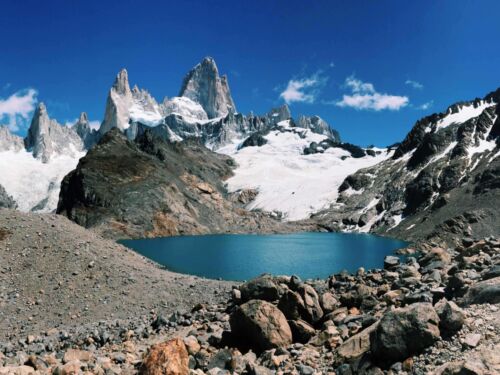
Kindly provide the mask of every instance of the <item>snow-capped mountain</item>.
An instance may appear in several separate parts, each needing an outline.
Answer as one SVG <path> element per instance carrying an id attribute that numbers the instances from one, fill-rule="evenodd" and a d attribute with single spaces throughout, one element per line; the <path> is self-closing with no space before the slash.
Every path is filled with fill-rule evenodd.
<path id="1" fill-rule="evenodd" d="M 464 235 L 471 235 L 474 227 L 496 228 L 496 233 L 500 231 L 495 204 L 499 201 L 500 173 L 500 150 L 499 146 L 500 124 L 500 89 L 483 98 L 451 105 L 445 112 L 431 115 L 418 121 L 390 158 L 370 168 L 363 169 L 345 179 L 340 187 L 338 200 L 328 209 L 313 216 L 332 229 L 397 233 L 411 229 L 416 236 L 426 235 L 431 237 L 437 226 L 444 226 L 451 231 L 464 231 Z"/>
<path id="2" fill-rule="evenodd" d="M 0 184 L 8 195 L 15 201 L 19 209 L 25 211 L 43 211 L 47 212 L 55 210 L 59 197 L 60 184 L 64 176 L 76 167 L 78 161 L 95 142 L 96 138 L 96 132 L 90 129 L 86 114 L 82 113 L 77 123 L 73 127 L 64 126 L 49 118 L 45 105 L 41 102 L 36 109 L 27 135 L 24 140 L 19 136 L 11 134 L 6 127 L 0 127 Z"/>
<path id="3" fill-rule="evenodd" d="M 124 131 L 129 139 L 134 139 L 148 128 L 154 128 L 153 133 L 169 141 L 181 141 L 188 138 L 199 138 L 208 148 L 215 149 L 237 140 L 242 140 L 254 132 L 268 130 L 281 121 L 291 118 L 290 111 L 286 105 L 280 107 L 263 116 L 256 116 L 252 114 L 245 116 L 236 112 L 236 107 L 230 93 L 228 81 L 226 76 L 221 77 L 215 61 L 207 56 L 203 61 L 191 69 L 183 80 L 179 97 L 166 98 L 159 104 L 147 91 L 136 86 L 130 90 L 128 72 L 124 69 L 119 72 L 108 94 L 104 120 L 99 131 L 101 136 L 114 127 Z M 338 134 L 332 130 L 326 122 L 317 116 L 310 117 L 300 116 L 295 126 L 310 129 L 314 132 L 338 139 Z"/>

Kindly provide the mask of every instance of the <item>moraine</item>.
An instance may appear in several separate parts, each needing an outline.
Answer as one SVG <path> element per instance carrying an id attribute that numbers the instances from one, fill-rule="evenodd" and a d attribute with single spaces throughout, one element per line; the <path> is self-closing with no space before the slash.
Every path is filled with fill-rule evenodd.
<path id="1" fill-rule="evenodd" d="M 353 272 L 362 267 L 368 269 L 381 268 L 385 256 L 393 254 L 395 250 L 408 245 L 404 241 L 365 234 L 341 233 L 297 233 L 293 234 L 265 235 L 227 235 L 183 236 L 120 241 L 126 246 L 176 272 L 191 274 L 214 279 L 219 278 L 227 280 L 247 280 L 264 273 L 270 273 L 274 275 L 295 274 L 303 278 L 323 278 L 343 270 Z"/>

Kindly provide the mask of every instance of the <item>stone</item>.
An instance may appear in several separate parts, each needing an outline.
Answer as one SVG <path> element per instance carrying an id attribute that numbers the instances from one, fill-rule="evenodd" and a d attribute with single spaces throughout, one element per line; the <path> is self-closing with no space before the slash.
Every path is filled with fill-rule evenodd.
<path id="1" fill-rule="evenodd" d="M 305 315 L 305 304 L 302 298 L 296 291 L 287 290 L 280 299 L 279 304 L 278 302 L 278 307 L 284 314 L 289 320 L 296 320 L 300 318 Z"/>
<path id="2" fill-rule="evenodd" d="M 246 302 L 250 300 L 255 299 L 263 300 L 271 302 L 277 300 L 280 294 L 278 285 L 274 282 L 271 276 L 266 274 L 256 278 L 245 283 L 240 286 L 241 296 L 242 302 Z"/>
<path id="3" fill-rule="evenodd" d="M 333 311 L 335 309 L 338 302 L 335 298 L 332 293 L 328 292 L 326 292 L 321 295 L 320 302 L 322 308 L 325 314 Z"/>
<path id="4" fill-rule="evenodd" d="M 175 338 L 168 341 L 154 345 L 149 349 L 145 357 L 141 368 L 140 373 L 144 375 L 185 375 L 189 374 L 189 365 L 188 352 L 182 339 L 178 338 Z"/>
<path id="5" fill-rule="evenodd" d="M 364 354 L 370 350 L 370 336 L 376 329 L 379 323 L 377 322 L 360 332 L 351 337 L 342 344 L 337 348 L 337 355 L 344 361 L 349 362 L 361 357 Z"/>
<path id="6" fill-rule="evenodd" d="M 495 304 L 500 303 L 500 276 L 493 278 L 478 282 L 470 287 L 467 291 L 463 298 L 463 302 L 465 305 L 478 304 L 482 304 L 486 303 Z"/>
<path id="7" fill-rule="evenodd" d="M 231 370 L 231 364 L 233 359 L 233 355 L 229 349 L 222 349 L 217 352 L 210 360 L 208 365 L 208 369 L 213 369 L 215 368 Z"/>
<path id="8" fill-rule="evenodd" d="M 242 345 L 248 345 L 253 349 L 257 351 L 262 351 L 274 348 L 285 347 L 292 343 L 292 335 L 290 327 L 284 314 L 275 306 L 265 301 L 257 300 L 252 300 L 240 306 L 231 314 L 230 319 L 231 332 L 234 338 L 239 340 Z"/>
<path id="9" fill-rule="evenodd" d="M 462 328 L 465 320 L 465 316 L 463 310 L 458 307 L 454 302 L 445 300 L 443 297 L 434 307 L 440 319 L 439 326 L 441 333 L 447 336 L 451 336 Z"/>
<path id="10" fill-rule="evenodd" d="M 298 288 L 298 292 L 302 298 L 304 302 L 305 310 L 304 312 L 306 316 L 304 316 L 305 320 L 314 323 L 318 322 L 323 316 L 323 311 L 320 305 L 319 297 L 315 289 L 311 286 L 307 284 L 304 284 Z"/>
<path id="11" fill-rule="evenodd" d="M 371 351 L 375 360 L 384 366 L 389 365 L 392 363 L 404 360 L 412 355 L 420 353 L 440 338 L 439 323 L 439 317 L 430 303 L 417 303 L 406 307 L 393 310 L 385 313 L 379 323 L 377 329 L 373 331 L 370 337 Z"/>
<path id="12" fill-rule="evenodd" d="M 78 360 L 78 361 L 82 362 L 90 362 L 93 358 L 94 357 L 92 353 L 88 351 L 75 349 L 69 349 L 64 353 L 63 362 L 66 363 Z"/>
<path id="13" fill-rule="evenodd" d="M 196 337 L 192 336 L 188 336 L 183 339 L 183 340 L 186 347 L 190 355 L 194 355 L 200 351 L 201 347 Z"/>
<path id="14" fill-rule="evenodd" d="M 10 366 L 0 367 L 0 375 L 34 375 L 37 373 L 34 368 L 33 368 L 29 366 L 23 365 L 21 366 Z"/>
<path id="15" fill-rule="evenodd" d="M 300 320 L 291 320 L 288 322 L 292 333 L 293 342 L 306 343 L 315 335 L 315 329 L 311 325 L 304 321 L 299 319 Z"/>
<path id="16" fill-rule="evenodd" d="M 476 363 L 471 363 L 467 361 L 454 361 L 456 362 L 447 363 L 439 367 L 430 374 L 433 375 L 484 375 L 485 373 L 483 368 Z"/>
<path id="17" fill-rule="evenodd" d="M 462 345 L 466 347 L 473 348 L 475 348 L 479 343 L 482 337 L 481 334 L 477 333 L 469 333 L 471 334 L 467 334 L 461 341 Z"/>
<path id="18" fill-rule="evenodd" d="M 76 375 L 80 373 L 81 371 L 81 362 L 77 360 L 75 360 L 67 363 L 61 366 L 58 366 L 54 369 L 53 374 L 56 375 Z"/>
<path id="19" fill-rule="evenodd" d="M 400 259 L 396 256 L 393 256 L 389 255 L 384 258 L 384 269 L 388 269 L 388 270 L 396 268 L 399 264 L 400 263 Z"/>

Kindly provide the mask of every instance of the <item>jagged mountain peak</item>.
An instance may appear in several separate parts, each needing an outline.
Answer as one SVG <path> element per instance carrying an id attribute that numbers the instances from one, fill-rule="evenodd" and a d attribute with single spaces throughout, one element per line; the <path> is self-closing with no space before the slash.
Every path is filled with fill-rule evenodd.
<path id="1" fill-rule="evenodd" d="M 230 93 L 227 76 L 220 77 L 218 69 L 214 59 L 210 57 L 206 57 L 198 64 L 188 72 L 183 81 L 179 96 L 188 98 L 198 103 L 203 107 L 209 118 L 214 118 L 226 116 L 227 114 L 236 112 L 236 107 Z"/>
<path id="2" fill-rule="evenodd" d="M 55 120 L 50 118 L 48 114 L 47 109 L 44 103 L 40 102 L 37 107 L 30 125 L 27 136 L 24 141 L 26 148 L 33 153 L 33 157 L 41 159 L 44 163 L 48 163 L 52 158 L 62 154 L 69 155 L 75 155 L 81 152 L 85 149 L 82 139 L 76 128 L 64 126 L 60 124 Z"/>
<path id="3" fill-rule="evenodd" d="M 128 73 L 127 71 L 124 67 L 117 75 L 114 82 L 113 87 L 114 90 L 118 93 L 122 95 L 127 95 L 131 93 L 130 86 L 129 87 Z"/>
<path id="4" fill-rule="evenodd" d="M 88 116 L 86 112 L 81 112 L 80 117 L 79 115 L 78 123 L 88 123 Z"/>

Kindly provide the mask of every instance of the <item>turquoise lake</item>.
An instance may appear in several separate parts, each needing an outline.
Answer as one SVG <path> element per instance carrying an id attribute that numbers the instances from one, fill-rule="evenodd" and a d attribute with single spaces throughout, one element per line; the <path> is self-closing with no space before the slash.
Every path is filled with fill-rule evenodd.
<path id="1" fill-rule="evenodd" d="M 360 267 L 367 269 L 383 267 L 383 258 L 408 244 L 404 241 L 366 234 L 336 233 L 294 233 L 294 234 L 248 235 L 225 234 L 221 235 L 186 236 L 131 240 L 122 240 L 120 243 L 155 261 L 171 271 L 210 278 L 239 281 L 250 279 L 264 273 L 270 273 L 276 275 L 297 275 L 304 279 L 311 278 L 323 278 L 343 270 L 354 272 Z"/>

